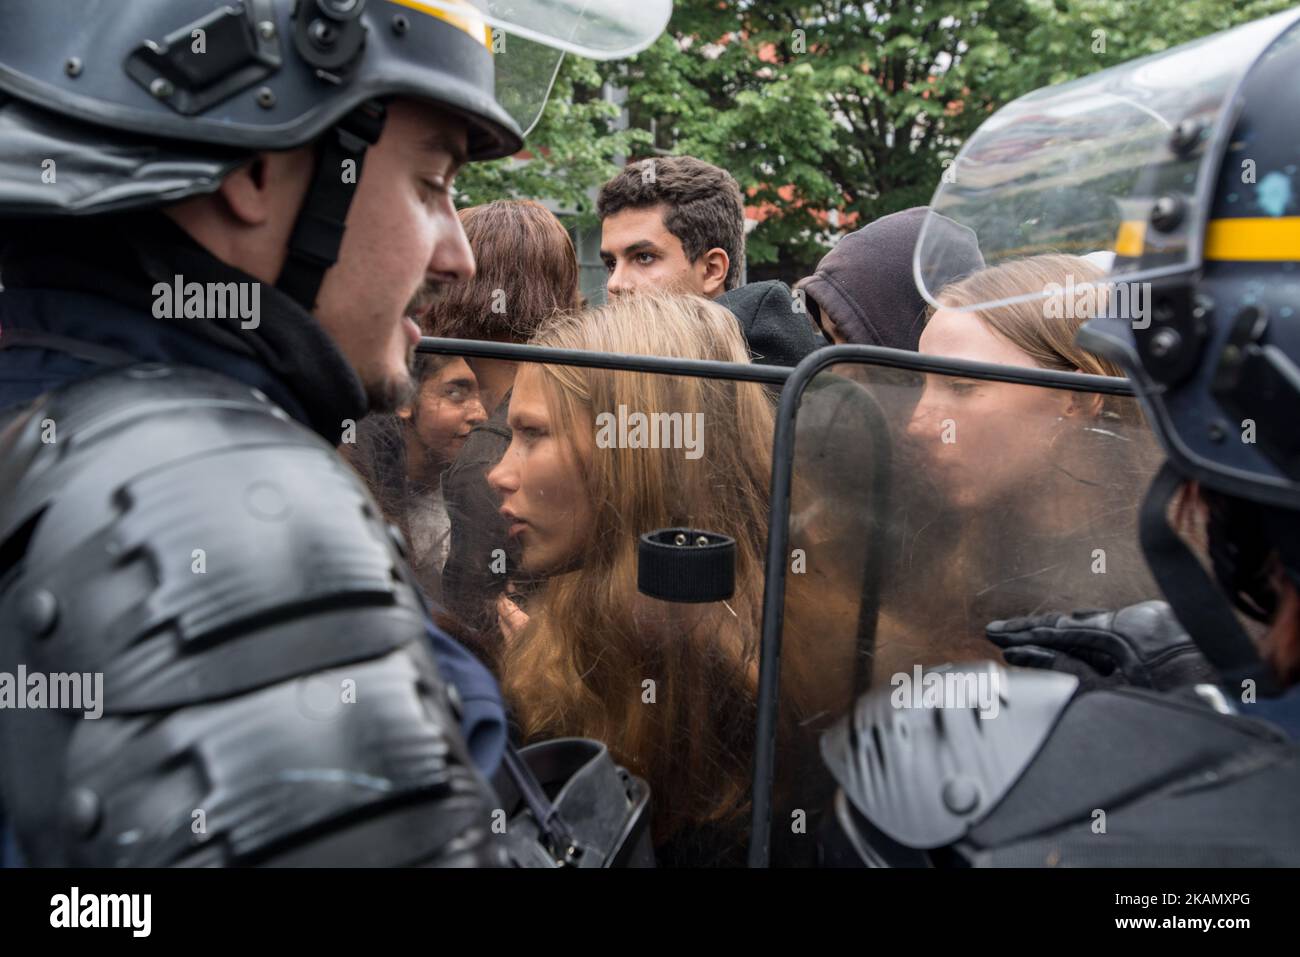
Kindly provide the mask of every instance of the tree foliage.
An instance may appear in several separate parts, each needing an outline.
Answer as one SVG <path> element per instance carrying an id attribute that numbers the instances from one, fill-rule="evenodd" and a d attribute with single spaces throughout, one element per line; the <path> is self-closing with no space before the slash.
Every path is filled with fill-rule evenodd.
<path id="1" fill-rule="evenodd" d="M 836 210 L 842 225 L 863 224 L 887 213 L 926 202 L 965 138 L 1001 104 L 1039 87 L 1068 80 L 1284 9 L 1290 0 L 906 0 L 795 2 L 785 0 L 679 0 L 667 33 L 635 59 L 617 64 L 568 63 L 531 145 L 545 156 L 523 167 L 491 163 L 468 176 L 467 194 L 477 201 L 495 195 L 547 195 L 585 208 L 584 192 L 612 174 L 617 157 L 650 153 L 648 135 L 609 131 L 618 108 L 579 96 L 591 96 L 601 78 L 627 90 L 627 105 L 634 122 L 654 119 L 674 152 L 694 155 L 730 170 L 766 215 L 749 238 L 748 262 L 807 268 L 823 253 L 832 230 L 825 211 Z"/>
<path id="2" fill-rule="evenodd" d="M 466 166 L 456 179 L 457 205 L 464 207 L 502 198 L 528 198 L 553 201 L 562 211 L 572 213 L 577 223 L 584 225 L 594 221 L 589 192 L 617 172 L 617 162 L 650 142 L 650 133 L 640 129 L 616 129 L 620 107 L 599 97 L 603 81 L 594 62 L 565 56 L 543 115 L 528 139 L 528 155 Z"/>

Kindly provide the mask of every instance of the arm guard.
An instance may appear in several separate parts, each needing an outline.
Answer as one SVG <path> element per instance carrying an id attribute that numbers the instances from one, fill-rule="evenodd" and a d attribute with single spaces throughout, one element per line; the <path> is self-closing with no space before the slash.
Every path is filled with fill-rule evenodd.
<path id="1" fill-rule="evenodd" d="M 891 706 L 889 691 L 868 692 L 848 717 L 823 737 L 823 756 L 840 787 L 823 847 L 827 863 L 878 866 L 1154 867 L 1295 866 L 1300 859 L 1300 822 L 1294 812 L 1294 796 L 1300 784 L 1300 751 L 1272 726 L 1214 710 L 1194 692 L 1164 693 L 1128 688 L 1078 693 L 1072 675 L 980 664 L 1000 675 L 1000 709 L 995 717 L 983 721 L 969 708 L 901 710 Z"/>
<path id="2" fill-rule="evenodd" d="M 101 701 L 0 711 L 0 797 L 28 862 L 38 866 L 494 864 L 501 858 L 490 833 L 491 791 L 469 760 L 445 685 L 424 642 L 425 614 L 399 547 L 364 488 L 333 449 L 254 391 L 222 376 L 187 368 L 139 365 L 102 374 L 49 394 L 0 434 L 0 672 L 56 675 L 102 675 Z"/>

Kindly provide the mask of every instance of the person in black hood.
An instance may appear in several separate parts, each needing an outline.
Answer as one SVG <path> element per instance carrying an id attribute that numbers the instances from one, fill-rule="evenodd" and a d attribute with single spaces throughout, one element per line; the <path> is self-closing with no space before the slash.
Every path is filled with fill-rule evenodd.
<path id="1" fill-rule="evenodd" d="M 919 235 L 930 209 L 924 205 L 889 214 L 846 236 L 820 261 L 814 274 L 796 283 L 795 292 L 805 298 L 808 313 L 833 343 L 883 346 L 917 351 L 927 305 L 913 279 L 912 259 Z M 930 228 L 945 233 L 939 238 L 946 257 L 945 275 L 956 278 L 983 268 L 984 263 L 974 231 L 943 216 L 934 216 Z"/>

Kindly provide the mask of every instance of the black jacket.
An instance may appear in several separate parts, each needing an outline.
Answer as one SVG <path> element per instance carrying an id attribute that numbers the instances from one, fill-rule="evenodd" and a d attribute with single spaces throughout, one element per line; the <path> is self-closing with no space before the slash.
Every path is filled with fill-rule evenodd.
<path id="1" fill-rule="evenodd" d="M 486 475 L 503 457 L 511 441 L 511 432 L 506 423 L 510 396 L 508 392 L 489 419 L 473 428 L 460 453 L 442 476 L 442 489 L 451 524 L 450 552 L 442 574 L 443 602 L 450 613 L 476 631 L 495 657 L 496 599 L 504 591 L 508 577 L 514 569 L 506 523 L 499 513 L 500 499 L 487 483 Z M 497 560 L 498 555 L 508 556 L 504 563 Z"/>
<path id="2" fill-rule="evenodd" d="M 796 311 L 790 288 L 780 281 L 771 280 L 747 284 L 724 294 L 716 301 L 736 315 L 754 362 L 761 364 L 792 367 L 814 350 L 827 345 L 823 337 L 814 330 L 807 315 Z"/>

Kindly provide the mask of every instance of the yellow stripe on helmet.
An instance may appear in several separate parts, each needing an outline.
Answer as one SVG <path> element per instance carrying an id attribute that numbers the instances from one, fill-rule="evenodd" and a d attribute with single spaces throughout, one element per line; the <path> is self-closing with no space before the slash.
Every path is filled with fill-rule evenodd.
<path id="1" fill-rule="evenodd" d="M 1125 220 L 1121 224 L 1117 233 L 1114 250 L 1117 256 L 1131 258 L 1141 258 L 1145 249 L 1145 240 L 1146 222 L 1142 220 Z"/>
<path id="2" fill-rule="evenodd" d="M 1229 218 L 1212 220 L 1207 227 L 1205 242 L 1205 259 L 1223 261 L 1300 261 L 1300 216 L 1270 218 Z"/>
<path id="3" fill-rule="evenodd" d="M 491 30 L 482 18 L 479 10 L 466 0 L 442 0 L 437 6 L 418 0 L 390 0 L 390 2 L 418 11 L 443 21 L 465 33 L 492 51 L 492 35 Z M 458 8 L 454 12 L 449 7 Z"/>
<path id="4" fill-rule="evenodd" d="M 1240 217 L 1211 220 L 1207 225 L 1205 237 L 1204 259 L 1210 261 L 1300 261 L 1300 217 Z M 1118 256 L 1137 259 L 1144 255 L 1147 223 L 1141 220 L 1128 220 L 1121 223 L 1116 237 L 1114 250 Z"/>

